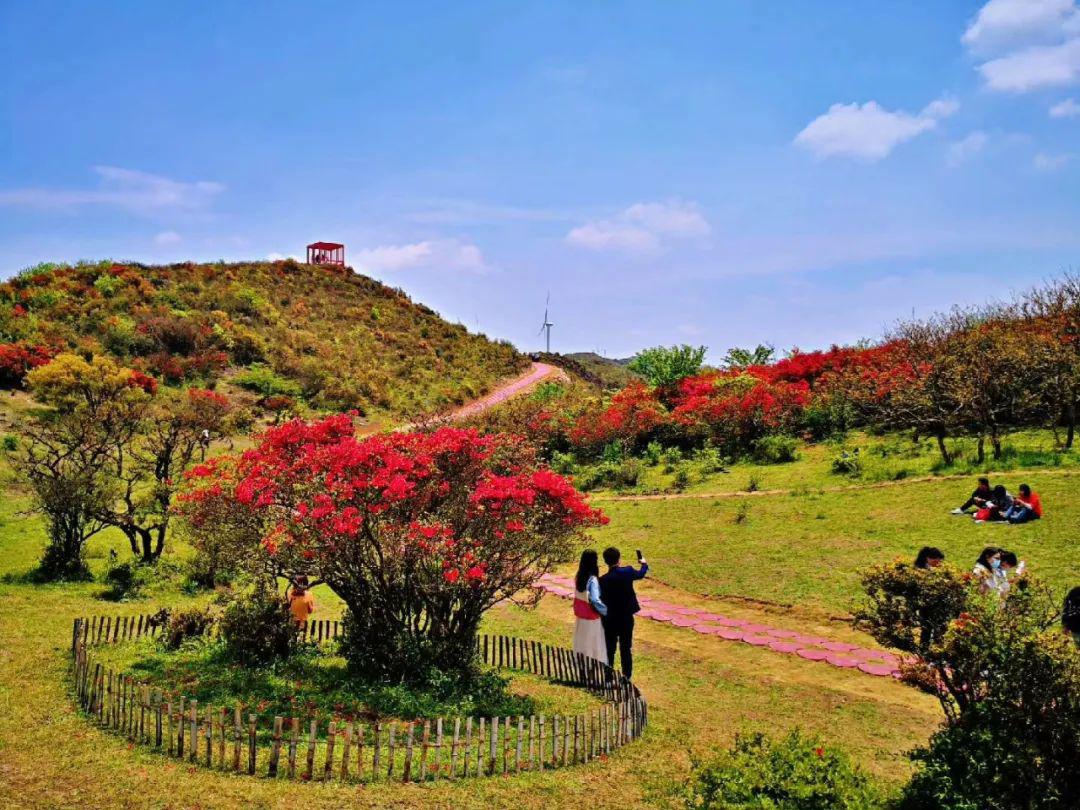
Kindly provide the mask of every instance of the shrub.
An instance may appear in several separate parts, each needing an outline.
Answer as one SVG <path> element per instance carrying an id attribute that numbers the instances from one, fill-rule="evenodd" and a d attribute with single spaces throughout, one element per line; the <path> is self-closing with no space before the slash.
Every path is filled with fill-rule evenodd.
<path id="1" fill-rule="evenodd" d="M 297 419 L 264 433 L 259 444 L 236 458 L 218 457 L 191 470 L 192 489 L 184 495 L 182 511 L 197 533 L 208 532 L 229 542 L 249 568 L 307 575 L 328 583 L 349 609 L 351 627 L 344 650 L 352 665 L 371 676 L 405 680 L 415 677 L 414 656 L 421 655 L 439 670 L 469 669 L 480 620 L 487 609 L 532 584 L 537 576 L 570 557 L 589 527 L 607 522 L 601 512 L 590 507 L 571 483 L 542 464 L 533 449 L 515 437 L 482 435 L 473 430 L 444 427 L 433 432 L 394 433 L 358 438 L 349 415 L 338 415 L 308 424 Z"/>
<path id="2" fill-rule="evenodd" d="M 287 601 L 269 586 L 259 585 L 251 593 L 234 596 L 226 606 L 219 622 L 221 636 L 228 654 L 239 663 L 263 665 L 288 657 L 297 639 L 297 626 L 291 615 Z"/>
<path id="3" fill-rule="evenodd" d="M 782 740 L 774 741 L 761 734 L 737 737 L 734 747 L 707 764 L 696 763 L 684 805 L 691 810 L 868 810 L 882 806 L 879 791 L 867 776 L 851 762 L 847 755 L 795 730 Z"/>
<path id="4" fill-rule="evenodd" d="M 661 462 L 663 451 L 662 445 L 656 441 L 650 441 L 647 445 L 644 451 L 644 456 L 646 463 L 650 466 L 656 466 Z"/>
<path id="5" fill-rule="evenodd" d="M 944 566 L 928 572 L 900 563 L 871 569 L 864 577 L 869 603 L 859 613 L 859 622 L 885 644 L 920 655 L 902 667 L 906 679 L 938 694 L 947 722 L 913 757 L 921 766 L 905 791 L 901 806 L 906 810 L 981 810 L 985 808 L 1072 808 L 1080 805 L 1080 731 L 1080 648 L 1056 627 L 1059 604 L 1036 579 L 1026 576 L 1016 581 L 1004 597 L 980 593 L 968 576 Z"/>
<path id="6" fill-rule="evenodd" d="M 794 462 L 798 457 L 798 443 L 796 439 L 789 436 L 777 435 L 771 435 L 760 438 L 754 445 L 754 456 L 757 461 L 768 464 L 774 464 Z"/>
<path id="7" fill-rule="evenodd" d="M 115 601 L 125 601 L 137 597 L 148 583 L 150 578 L 145 567 L 136 562 L 128 561 L 111 565 L 105 575 L 104 582 L 111 587 L 104 593 L 105 598 Z"/>
<path id="8" fill-rule="evenodd" d="M 296 398 L 301 395 L 301 387 L 294 381 L 277 375 L 270 367 L 260 363 L 255 363 L 245 371 L 237 375 L 233 380 L 236 385 L 255 392 L 265 397 L 281 396 L 285 397 Z"/>
<path id="9" fill-rule="evenodd" d="M 839 475 L 846 475 L 852 477 L 858 477 L 862 472 L 862 463 L 859 455 L 859 451 L 857 447 L 853 452 L 843 451 L 832 459 L 831 466 L 832 472 Z"/>
<path id="10" fill-rule="evenodd" d="M 614 483 L 616 487 L 625 488 L 630 488 L 636 486 L 640 479 L 643 470 L 641 462 L 632 458 L 627 458 L 614 467 Z"/>
<path id="11" fill-rule="evenodd" d="M 165 617 L 160 641 L 167 650 L 176 650 L 187 640 L 204 637 L 213 625 L 213 618 L 207 608 L 194 608 L 182 610 L 172 611 Z"/>
<path id="12" fill-rule="evenodd" d="M 690 477 L 689 473 L 685 467 L 680 467 L 675 470 L 673 485 L 676 490 L 682 491 L 690 484 Z"/>

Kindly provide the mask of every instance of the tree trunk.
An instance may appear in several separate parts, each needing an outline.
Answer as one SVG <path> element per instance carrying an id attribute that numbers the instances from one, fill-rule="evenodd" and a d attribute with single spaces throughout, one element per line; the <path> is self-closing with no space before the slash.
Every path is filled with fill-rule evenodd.
<path id="1" fill-rule="evenodd" d="M 985 460 L 985 436 L 980 435 L 977 442 L 977 463 L 982 464 Z"/>
<path id="2" fill-rule="evenodd" d="M 1000 437 L 996 435 L 992 435 L 991 440 L 993 451 L 993 458 L 998 461 L 1002 456 L 1002 443 Z"/>
<path id="3" fill-rule="evenodd" d="M 1064 445 L 1065 449 L 1071 449 L 1073 445 L 1076 417 L 1076 403 L 1070 403 L 1065 410 L 1065 422 L 1067 430 L 1066 436 L 1066 440 Z"/>
<path id="4" fill-rule="evenodd" d="M 946 465 L 950 465 L 952 462 L 952 457 L 948 450 L 945 440 L 945 435 L 943 431 L 936 434 L 937 444 L 943 460 Z"/>

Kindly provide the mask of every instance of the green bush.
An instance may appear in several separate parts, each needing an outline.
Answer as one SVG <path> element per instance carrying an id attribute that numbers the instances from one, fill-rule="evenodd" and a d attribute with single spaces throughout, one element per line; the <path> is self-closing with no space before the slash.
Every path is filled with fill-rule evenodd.
<path id="1" fill-rule="evenodd" d="M 644 451 L 644 459 L 649 466 L 657 466 L 661 461 L 663 450 L 662 445 L 656 441 L 650 441 L 647 445 Z"/>
<path id="2" fill-rule="evenodd" d="M 274 590 L 261 586 L 255 588 L 253 592 L 234 596 L 227 605 L 219 621 L 220 633 L 227 652 L 233 659 L 239 662 L 263 665 L 288 657 L 297 641 L 297 626 L 291 615 L 287 601 Z"/>
<path id="3" fill-rule="evenodd" d="M 755 460 L 762 463 L 769 464 L 787 463 L 796 461 L 798 457 L 798 442 L 794 437 L 779 435 L 772 435 L 763 437 L 755 442 L 753 453 Z"/>
<path id="4" fill-rule="evenodd" d="M 233 380 L 235 384 L 241 387 L 258 393 L 264 397 L 281 396 L 296 398 L 302 394 L 301 386 L 294 381 L 280 376 L 267 366 L 261 363 L 257 363 L 252 365 L 245 371 L 237 375 Z"/>
<path id="5" fill-rule="evenodd" d="M 855 450 L 850 452 L 845 450 L 833 458 L 831 464 L 831 469 L 834 474 L 856 477 L 860 476 L 862 472 L 862 462 L 860 457 L 858 447 Z"/>
<path id="6" fill-rule="evenodd" d="M 673 485 L 676 490 L 682 491 L 690 484 L 690 477 L 689 473 L 685 467 L 680 467 L 675 470 L 675 475 L 673 481 Z"/>
<path id="7" fill-rule="evenodd" d="M 182 610 L 172 611 L 164 618 L 163 629 L 160 638 L 162 645 L 168 650 L 177 650 L 187 640 L 206 636 L 213 624 L 213 619 L 208 609 L 204 608 L 194 608 Z"/>
<path id="8" fill-rule="evenodd" d="M 881 795 L 871 780 L 851 762 L 847 755 L 795 730 L 783 739 L 774 741 L 761 734 L 738 737 L 733 748 L 706 764 L 697 763 L 685 799 L 685 806 L 691 810 L 866 810 L 882 807 Z"/>
<path id="9" fill-rule="evenodd" d="M 1015 581 L 1005 597 L 980 593 L 966 574 L 946 566 L 923 572 L 902 562 L 870 569 L 863 577 L 869 603 L 858 614 L 859 623 L 881 642 L 901 651 L 919 655 L 903 667 L 905 679 L 938 695 L 947 721 L 926 746 L 912 755 L 921 766 L 905 790 L 900 806 L 904 810 L 982 810 L 986 808 L 1023 808 L 1033 810 L 1063 810 L 1080 806 L 1080 667 L 1080 648 L 1057 627 L 1061 603 L 1036 579 L 1027 575 Z"/>
<path id="10" fill-rule="evenodd" d="M 149 582 L 150 574 L 147 567 L 134 561 L 112 564 L 104 576 L 104 581 L 110 588 L 103 593 L 105 598 L 115 601 L 125 601 L 137 597 Z"/>

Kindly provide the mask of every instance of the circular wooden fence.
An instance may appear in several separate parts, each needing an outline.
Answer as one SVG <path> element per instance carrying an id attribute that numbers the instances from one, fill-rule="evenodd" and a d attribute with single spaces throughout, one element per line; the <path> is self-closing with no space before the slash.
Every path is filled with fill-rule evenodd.
<path id="1" fill-rule="evenodd" d="M 149 615 L 133 616 L 98 616 L 74 619 L 71 647 L 75 698 L 81 709 L 101 726 L 156 751 L 206 767 L 273 778 L 358 781 L 391 780 L 418 782 L 542 770 L 590 762 L 634 741 L 643 733 L 647 720 L 647 703 L 637 686 L 606 664 L 564 648 L 504 635 L 479 635 L 477 653 L 486 665 L 536 674 L 553 682 L 586 690 L 604 702 L 588 713 L 496 717 L 440 717 L 433 720 L 371 722 L 263 715 L 240 706 L 210 707 L 182 695 L 174 696 L 92 659 L 93 648 L 156 635 L 161 630 Z M 309 621 L 302 629 L 302 638 L 316 644 L 337 638 L 341 625 L 334 620 Z"/>

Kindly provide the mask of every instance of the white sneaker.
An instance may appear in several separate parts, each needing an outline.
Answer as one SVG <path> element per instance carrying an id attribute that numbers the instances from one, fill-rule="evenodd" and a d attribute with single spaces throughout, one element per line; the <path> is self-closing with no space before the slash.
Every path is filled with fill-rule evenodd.
<path id="1" fill-rule="evenodd" d="M 973 522 L 977 524 L 982 524 L 986 522 L 986 521 L 978 519 L 977 519 Z"/>
<path id="2" fill-rule="evenodd" d="M 959 508 L 952 509 L 951 514 L 956 515 L 961 515 L 966 514 L 964 510 L 958 507 Z"/>

